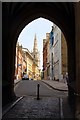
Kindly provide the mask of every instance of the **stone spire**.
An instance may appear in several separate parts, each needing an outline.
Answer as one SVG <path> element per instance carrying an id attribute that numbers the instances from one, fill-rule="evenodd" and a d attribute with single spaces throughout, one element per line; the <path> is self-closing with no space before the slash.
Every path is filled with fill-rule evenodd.
<path id="1" fill-rule="evenodd" d="M 36 35 L 35 33 L 34 42 L 33 52 L 37 52 L 38 51 L 37 40 Z"/>
<path id="2" fill-rule="evenodd" d="M 39 67 L 40 61 L 40 57 L 38 49 L 37 40 L 36 33 L 34 39 L 34 40 L 33 53 L 33 57 Z"/>

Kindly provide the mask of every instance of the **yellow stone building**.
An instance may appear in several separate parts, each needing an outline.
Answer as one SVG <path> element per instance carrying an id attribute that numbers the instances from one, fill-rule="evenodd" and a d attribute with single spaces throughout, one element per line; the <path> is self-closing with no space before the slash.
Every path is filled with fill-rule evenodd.
<path id="1" fill-rule="evenodd" d="M 26 60 L 27 67 L 26 70 L 26 74 L 27 74 L 29 78 L 33 78 L 33 72 L 32 68 L 33 64 L 33 57 L 27 48 L 26 48 L 22 50 L 26 50 L 24 51 L 26 56 L 26 57 L 25 61 Z"/>
<path id="2" fill-rule="evenodd" d="M 39 68 L 38 70 L 38 67 L 36 63 L 34 61 L 33 63 L 33 74 L 34 80 L 41 80 L 41 73 Z"/>
<path id="3" fill-rule="evenodd" d="M 23 48 L 23 52 L 24 51 L 26 55 L 26 59 L 27 67 L 26 73 L 30 79 L 36 80 L 40 80 L 41 79 L 40 70 L 33 57 L 29 50 L 27 48 Z"/>

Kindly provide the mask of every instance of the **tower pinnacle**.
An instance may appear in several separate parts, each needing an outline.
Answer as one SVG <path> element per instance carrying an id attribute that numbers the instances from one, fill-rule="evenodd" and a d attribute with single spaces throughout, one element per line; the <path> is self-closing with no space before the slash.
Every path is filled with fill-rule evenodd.
<path id="1" fill-rule="evenodd" d="M 40 57 L 37 44 L 37 40 L 36 33 L 34 37 L 34 41 L 33 52 L 33 56 L 38 66 L 39 66 L 40 62 Z"/>
<path id="2" fill-rule="evenodd" d="M 38 51 L 37 42 L 36 34 L 35 33 L 34 42 L 33 52 L 37 52 Z"/>
<path id="3" fill-rule="evenodd" d="M 34 39 L 36 39 L 36 32 L 35 35 Z"/>

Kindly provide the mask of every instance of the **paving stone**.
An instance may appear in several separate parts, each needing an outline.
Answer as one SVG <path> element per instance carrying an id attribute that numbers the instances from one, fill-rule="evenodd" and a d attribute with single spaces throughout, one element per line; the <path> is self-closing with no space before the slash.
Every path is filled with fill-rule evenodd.
<path id="1" fill-rule="evenodd" d="M 60 118 L 59 103 L 59 98 L 49 97 L 44 97 L 39 100 L 35 99 L 37 98 L 31 97 L 25 97 L 15 105 L 4 117 L 5 118 Z"/>

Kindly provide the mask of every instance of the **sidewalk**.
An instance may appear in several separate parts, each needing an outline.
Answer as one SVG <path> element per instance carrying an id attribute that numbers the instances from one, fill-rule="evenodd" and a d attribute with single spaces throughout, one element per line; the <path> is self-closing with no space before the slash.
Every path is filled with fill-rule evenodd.
<path id="1" fill-rule="evenodd" d="M 15 79 L 14 81 L 14 85 L 15 85 L 22 80 L 20 79 Z"/>
<path id="2" fill-rule="evenodd" d="M 68 88 L 67 83 L 60 82 L 51 80 L 40 80 L 51 87 L 56 90 L 63 91 L 68 91 Z"/>

